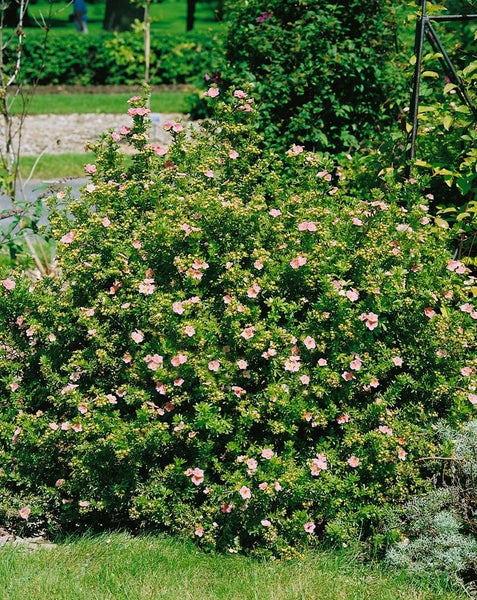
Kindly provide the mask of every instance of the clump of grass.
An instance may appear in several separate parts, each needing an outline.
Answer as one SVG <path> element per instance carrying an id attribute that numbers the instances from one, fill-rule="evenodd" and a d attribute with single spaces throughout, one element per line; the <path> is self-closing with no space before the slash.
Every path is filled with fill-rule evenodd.
<path id="1" fill-rule="evenodd" d="M 167 538 L 150 536 L 132 537 L 126 534 L 112 534 L 98 537 L 87 537 L 67 541 L 50 550 L 42 549 L 32 552 L 6 546 L 0 549 L 0 577 L 2 584 L 1 598 L 12 600 L 82 600 L 131 599 L 140 600 L 166 598 L 170 600 L 239 600 L 260 599 L 289 600 L 306 598 L 324 600 L 352 599 L 381 600 L 462 600 L 465 596 L 458 591 L 450 589 L 438 580 L 413 579 L 400 572 L 386 573 L 378 566 L 363 564 L 349 553 L 325 551 L 307 554 L 301 560 L 264 562 L 235 555 L 221 556 L 205 554 L 191 544 Z"/>

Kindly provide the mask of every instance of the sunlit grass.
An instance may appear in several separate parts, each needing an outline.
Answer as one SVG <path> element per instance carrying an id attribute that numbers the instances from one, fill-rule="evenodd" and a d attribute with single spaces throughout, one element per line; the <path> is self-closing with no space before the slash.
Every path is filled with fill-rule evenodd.
<path id="1" fill-rule="evenodd" d="M 39 180 L 61 179 L 67 177 L 78 177 L 85 176 L 84 165 L 90 162 L 93 162 L 94 154 L 85 152 L 80 154 L 46 154 L 41 156 L 37 163 L 37 157 L 31 156 L 25 156 L 20 158 L 20 170 L 23 181 L 32 176 L 34 180 Z"/>
<path id="2" fill-rule="evenodd" d="M 31 115 L 38 114 L 70 114 L 74 113 L 83 114 L 89 113 L 122 114 L 126 112 L 128 108 L 127 100 L 131 97 L 131 93 L 112 94 L 98 93 L 84 94 L 80 93 L 68 94 L 37 94 L 33 89 L 31 94 L 26 92 L 25 97 L 26 105 L 20 97 L 12 98 L 11 109 L 12 114 L 20 114 L 24 112 Z M 152 113 L 187 113 L 187 92 L 152 92 L 150 105 Z M 141 93 L 140 88 L 137 93 Z"/>
<path id="3" fill-rule="evenodd" d="M 150 11 L 153 33 L 181 34 L 186 32 L 186 20 L 187 2 L 183 0 L 164 0 L 160 2 L 151 2 Z M 51 28 L 48 35 L 77 35 L 73 23 L 69 22 L 69 16 L 72 12 L 72 3 L 60 2 L 51 2 L 51 0 L 39 0 L 35 4 L 31 3 L 29 7 L 29 15 L 40 24 L 45 20 Z M 215 14 L 216 2 L 211 1 L 197 2 L 196 8 L 194 32 L 221 31 L 225 26 L 216 20 Z M 102 26 L 105 9 L 104 2 L 87 3 L 88 15 L 88 27 L 90 35 L 94 35 L 103 31 Z"/>
<path id="4" fill-rule="evenodd" d="M 388 573 L 381 567 L 362 564 L 349 555 L 322 551 L 291 561 L 258 561 L 234 555 L 223 556 L 207 555 L 191 545 L 160 537 L 145 537 L 132 538 L 124 533 L 94 538 L 85 538 L 53 548 L 27 552 L 18 548 L 5 547 L 0 549 L 0 579 L 2 583 L 0 594 L 1 600 L 157 600 L 161 599 L 174 600 L 299 600 L 461 600 L 464 595 L 440 585 L 436 577 L 433 582 L 416 581 L 401 573 Z"/>

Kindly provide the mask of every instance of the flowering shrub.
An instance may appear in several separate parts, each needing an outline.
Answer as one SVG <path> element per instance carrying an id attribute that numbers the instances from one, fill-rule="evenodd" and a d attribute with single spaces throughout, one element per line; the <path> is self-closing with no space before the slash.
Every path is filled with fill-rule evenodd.
<path id="1" fill-rule="evenodd" d="M 475 327 L 477 304 L 472 298 L 473 278 L 464 262 L 453 260 L 446 247 L 453 232 L 434 225 L 416 183 L 388 183 L 384 190 L 369 190 L 357 199 L 341 188 L 340 171 L 296 143 L 281 155 L 262 152 L 253 126 L 254 106 L 249 90 L 233 90 L 224 104 L 225 91 L 212 86 L 206 96 L 219 112 L 202 132 L 188 133 L 179 122 L 163 123 L 175 139 L 168 150 L 149 141 L 149 111 L 140 97 L 129 100 L 134 127 L 104 134 L 95 147 L 97 160 L 85 168 L 91 178 L 78 201 L 58 195 L 52 202 L 51 227 L 57 242 L 57 277 L 46 277 L 32 284 L 18 273 L 4 273 L 0 279 L 0 356 L 2 409 L 0 419 L 0 513 L 4 522 L 27 529 L 117 526 L 152 527 L 197 539 L 205 548 L 290 555 L 294 549 L 323 535 L 334 541 L 378 534 L 383 510 L 426 487 L 426 462 L 418 459 L 437 451 L 432 427 L 438 418 L 456 425 L 474 416 L 476 397 Z M 118 142 L 131 144 L 132 156 L 126 160 Z"/>

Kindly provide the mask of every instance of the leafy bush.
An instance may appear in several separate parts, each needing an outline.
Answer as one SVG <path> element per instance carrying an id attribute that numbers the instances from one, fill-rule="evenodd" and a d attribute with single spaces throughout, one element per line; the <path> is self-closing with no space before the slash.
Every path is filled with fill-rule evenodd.
<path id="1" fill-rule="evenodd" d="M 258 126 L 266 142 L 283 148 L 295 143 L 303 144 L 309 149 L 336 151 L 354 147 L 378 128 L 390 111 L 383 108 L 385 103 L 396 105 L 396 91 L 402 83 L 402 76 L 399 71 L 391 73 L 395 51 L 394 43 L 395 25 L 389 1 L 316 2 L 312 0 L 269 0 L 265 3 L 258 0 L 231 3 L 226 46 L 227 65 L 221 74 L 222 79 L 235 85 L 250 81 L 255 82 L 255 92 L 259 105 Z M 394 101 L 389 102 L 392 88 Z"/>
<path id="2" fill-rule="evenodd" d="M 434 225 L 417 182 L 399 183 L 390 178 L 357 197 L 347 193 L 353 182 L 341 181 L 340 168 L 295 144 L 282 154 L 260 150 L 262 141 L 249 121 L 255 114 L 248 89 L 232 91 L 227 103 L 220 102 L 221 92 L 213 86 L 208 92 L 209 101 L 218 106 L 218 114 L 202 131 L 188 136 L 179 123 L 164 123 L 176 139 L 168 150 L 151 143 L 148 136 L 149 113 L 139 98 L 130 100 L 135 127 L 105 134 L 95 148 L 98 160 L 86 170 L 92 175 L 79 200 L 55 197 L 50 218 L 53 235 L 58 240 L 57 277 L 45 277 L 33 284 L 17 273 L 3 275 L 0 296 L 0 362 L 2 389 L 0 425 L 0 506 L 3 522 L 29 529 L 118 526 L 153 527 L 197 539 L 205 548 L 291 555 L 300 545 L 323 536 L 340 543 L 360 535 L 380 540 L 383 513 L 390 504 L 400 503 L 426 487 L 426 462 L 418 459 L 438 452 L 432 427 L 439 418 L 456 424 L 471 418 L 475 412 L 476 360 L 474 280 L 464 263 L 453 260 L 447 248 L 453 232 Z M 132 160 L 124 158 L 118 142 L 132 144 Z"/>
<path id="3" fill-rule="evenodd" d="M 106 34 L 101 35 L 60 37 L 50 36 L 46 44 L 41 37 L 31 32 L 25 41 L 21 75 L 21 83 L 26 84 L 118 84 L 132 84 L 141 83 L 144 78 L 144 44 L 142 35 L 134 33 Z M 153 37 L 151 41 L 151 84 L 178 83 L 190 83 L 202 78 L 204 72 L 213 67 L 216 54 L 220 54 L 221 41 L 218 36 L 190 33 L 186 35 Z M 5 62 L 14 64 L 16 59 L 15 47 L 5 49 Z"/>

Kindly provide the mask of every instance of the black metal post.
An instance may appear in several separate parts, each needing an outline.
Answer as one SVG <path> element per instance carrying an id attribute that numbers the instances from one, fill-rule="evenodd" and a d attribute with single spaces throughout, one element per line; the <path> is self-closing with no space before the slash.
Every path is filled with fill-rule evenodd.
<path id="1" fill-rule="evenodd" d="M 418 120 L 419 98 L 423 47 L 425 28 L 427 16 L 426 15 L 426 0 L 422 0 L 421 11 L 421 15 L 416 25 L 415 46 L 414 54 L 416 62 L 415 63 L 413 81 L 413 88 L 410 106 L 410 117 L 412 129 L 411 128 L 410 136 L 409 159 L 412 160 L 415 158 L 417 132 L 418 128 Z"/>
<path id="2" fill-rule="evenodd" d="M 411 167 L 410 162 L 416 157 L 416 141 L 418 129 L 418 121 L 420 86 L 424 37 L 426 36 L 435 51 L 440 53 L 442 57 L 441 61 L 443 65 L 445 74 L 449 77 L 451 81 L 457 85 L 457 89 L 462 99 L 469 107 L 475 115 L 477 111 L 472 102 L 464 86 L 462 81 L 456 71 L 431 22 L 467 21 L 477 19 L 477 14 L 447 15 L 435 15 L 429 16 L 426 12 L 427 4 L 426 0 L 422 0 L 421 7 L 421 14 L 416 26 L 414 55 L 416 60 L 414 70 L 409 119 L 411 124 L 407 154 L 408 164 L 406 168 L 406 177 L 409 177 Z"/>

